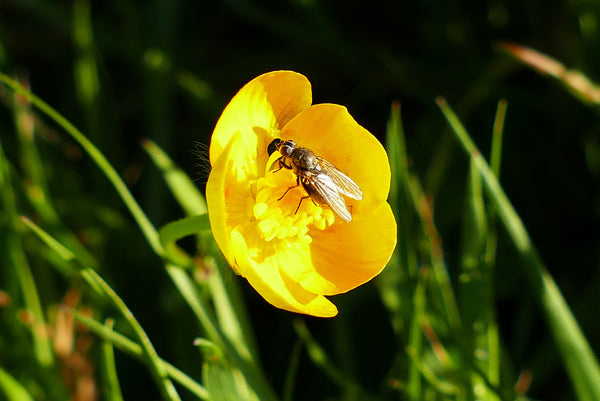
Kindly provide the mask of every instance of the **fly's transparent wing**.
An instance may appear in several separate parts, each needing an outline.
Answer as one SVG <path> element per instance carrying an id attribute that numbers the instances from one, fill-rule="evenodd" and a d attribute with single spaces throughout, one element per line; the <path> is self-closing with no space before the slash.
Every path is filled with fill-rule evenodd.
<path id="1" fill-rule="evenodd" d="M 340 188 L 331 176 L 323 172 L 316 173 L 306 172 L 302 178 L 303 185 L 309 195 L 317 202 L 324 203 L 328 205 L 335 214 L 345 222 L 350 222 L 352 219 L 352 215 L 348 210 L 344 199 L 341 194 Z"/>
<path id="2" fill-rule="evenodd" d="M 331 178 L 333 182 L 338 188 L 338 192 L 350 198 L 357 200 L 363 200 L 363 194 L 359 186 L 349 177 L 338 169 L 335 165 L 324 159 L 318 156 L 316 156 L 323 172 Z"/>

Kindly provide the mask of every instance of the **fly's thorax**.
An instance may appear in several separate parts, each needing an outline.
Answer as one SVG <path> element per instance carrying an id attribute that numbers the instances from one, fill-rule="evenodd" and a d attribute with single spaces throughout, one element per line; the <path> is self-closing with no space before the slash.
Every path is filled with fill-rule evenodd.
<path id="1" fill-rule="evenodd" d="M 317 158 L 315 154 L 310 150 L 306 148 L 299 147 L 294 149 L 294 150 L 289 157 L 297 167 L 301 170 L 312 171 L 316 170 L 320 170 L 320 166 Z"/>

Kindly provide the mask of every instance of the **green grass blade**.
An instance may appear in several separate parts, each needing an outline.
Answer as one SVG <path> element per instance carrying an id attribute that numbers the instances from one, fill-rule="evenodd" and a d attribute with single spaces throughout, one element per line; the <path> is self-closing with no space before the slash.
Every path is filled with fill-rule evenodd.
<path id="1" fill-rule="evenodd" d="M 496 346 L 495 337 L 495 321 L 492 265 L 488 262 L 487 253 L 490 236 L 481 178 L 476 165 L 472 161 L 470 164 L 466 204 L 463 225 L 461 271 L 458 282 L 458 288 L 461 312 L 461 316 L 463 320 L 464 334 L 462 341 L 464 356 L 468 361 L 468 366 L 474 366 L 477 371 L 464 371 L 464 379 L 467 384 L 468 399 L 473 399 L 493 401 L 499 400 L 496 393 L 487 387 L 486 383 L 490 382 L 497 386 L 499 378 L 490 376 L 490 371 L 496 371 L 489 365 L 498 361 L 489 358 L 490 354 L 498 354 L 497 350 L 491 348 Z M 478 372 L 483 373 L 483 377 Z"/>
<path id="2" fill-rule="evenodd" d="M 114 355 L 114 349 L 113 344 L 109 341 L 106 340 L 102 342 L 100 353 L 101 351 L 102 361 L 101 366 L 102 370 L 104 393 L 107 399 L 114 401 L 123 401 L 123 397 L 121 391 Z M 105 326 L 108 329 L 112 331 L 115 322 L 111 319 L 107 319 Z M 141 347 L 140 349 L 140 355 L 141 353 Z"/>
<path id="3" fill-rule="evenodd" d="M 499 100 L 492 133 L 491 154 L 490 158 L 491 162 L 490 166 L 498 181 L 500 177 L 502 149 L 504 125 L 508 103 L 504 100 Z M 494 386 L 500 384 L 500 343 L 497 322 L 495 318 L 490 319 L 487 331 L 488 356 L 487 373 L 487 377 Z M 490 266 L 495 266 L 497 243 L 497 214 L 493 205 L 488 202 L 487 210 L 489 230 L 486 255 L 486 263 Z"/>
<path id="4" fill-rule="evenodd" d="M 165 225 L 159 229 L 159 238 L 165 252 L 165 257 L 180 266 L 190 266 L 193 262 L 190 257 L 176 245 L 176 241 L 185 237 L 207 231 L 210 233 L 210 227 L 207 214 L 202 215 L 198 215 L 174 221 Z"/>
<path id="5" fill-rule="evenodd" d="M 36 144 L 36 126 L 40 130 L 48 129 L 36 117 L 32 111 L 30 102 L 24 96 L 14 95 L 13 110 L 15 121 L 15 126 L 20 144 L 20 162 L 25 175 L 21 181 L 25 188 L 24 193 L 39 216 L 47 225 L 51 227 L 57 238 L 75 252 L 86 265 L 96 267 L 96 262 L 94 258 L 81 243 L 77 236 L 65 228 L 53 203 L 46 178 L 47 170 L 39 154 Z"/>
<path id="6" fill-rule="evenodd" d="M 208 337 L 222 349 L 227 360 L 234 365 L 241 371 L 248 383 L 259 397 L 261 401 L 277 400 L 277 398 L 259 370 L 255 360 L 244 357 L 244 354 L 238 353 L 237 349 L 231 342 L 229 338 L 225 336 L 219 326 L 215 323 L 215 319 L 210 309 L 203 300 L 198 297 L 194 283 L 186 271 L 177 266 L 166 264 L 167 271 L 171 278 L 201 324 L 206 332 Z"/>
<path id="7" fill-rule="evenodd" d="M 524 267 L 531 281 L 531 286 L 534 295 L 540 304 L 551 332 L 557 345 L 569 376 L 580 400 L 589 401 L 600 399 L 600 367 L 596 358 L 561 293 L 537 253 L 521 220 L 483 157 L 476 147 L 458 118 L 442 98 L 438 98 L 437 102 L 463 148 L 477 167 L 483 179 L 484 186 L 490 200 L 496 208 L 501 220 L 522 258 Z"/>
<path id="8" fill-rule="evenodd" d="M 392 106 L 387 128 L 386 143 L 386 148 L 389 158 L 392 177 L 389 200 L 397 222 L 398 232 L 398 242 L 392 258 L 386 268 L 377 281 L 382 299 L 391 314 L 392 325 L 399 340 L 403 339 L 407 330 L 407 344 L 399 344 L 399 349 L 410 348 L 420 353 L 422 349 L 423 341 L 419 324 L 425 303 L 422 282 L 418 277 L 417 242 L 415 234 L 417 229 L 409 165 L 401 117 L 400 104 L 396 103 Z M 421 375 L 416 365 L 409 362 L 405 390 L 409 400 L 422 400 Z"/>
<path id="9" fill-rule="evenodd" d="M 65 130 L 88 154 L 106 176 L 122 199 L 125 204 L 128 208 L 151 246 L 158 255 L 162 255 L 163 251 L 156 230 L 131 193 L 117 172 L 114 168 L 96 146 L 83 135 L 77 128 L 58 112 L 38 97 L 32 93 L 16 81 L 5 74 L 0 72 L 0 81 L 9 87 L 17 93 L 24 96 L 41 111 Z"/>
<path id="10" fill-rule="evenodd" d="M 134 357 L 140 361 L 144 361 L 144 354 L 141 346 L 121 334 L 113 331 L 112 327 L 103 324 L 87 316 L 82 314 L 75 310 L 71 310 L 76 320 L 84 324 L 94 333 L 99 337 L 108 342 L 127 354 Z M 204 400 L 208 400 L 208 394 L 205 388 L 186 374 L 166 361 L 160 359 L 164 365 L 165 369 L 171 378 L 199 398 Z"/>
<path id="11" fill-rule="evenodd" d="M 101 87 L 95 55 L 91 8 L 90 0 L 75 0 L 73 3 L 73 11 L 72 26 L 73 32 L 72 37 L 74 41 L 75 53 L 74 77 L 75 87 L 78 99 L 83 108 L 84 114 L 87 120 L 87 131 L 90 131 L 90 137 L 97 143 L 102 143 L 102 135 L 101 126 L 102 122 L 99 115 L 101 108 L 99 103 L 100 91 Z"/>
<path id="12" fill-rule="evenodd" d="M 493 128 L 491 148 L 490 166 L 498 180 L 500 177 L 501 157 L 504 127 L 506 112 L 508 104 L 505 100 L 499 100 Z"/>
<path id="13" fill-rule="evenodd" d="M 127 306 L 114 290 L 92 269 L 85 267 L 81 267 L 80 272 L 81 276 L 91 287 L 95 288 L 113 304 L 131 326 L 142 346 L 146 363 L 156 382 L 163 397 L 169 400 L 176 401 L 180 400 L 179 396 L 152 344 L 141 326 Z M 28 219 L 23 219 L 27 226 L 38 235 L 40 239 L 48 245 L 51 249 L 56 250 L 68 260 L 77 261 L 72 253 L 47 233 Z"/>
<path id="14" fill-rule="evenodd" d="M 206 362 L 202 364 L 203 381 L 206 386 L 209 396 L 212 401 L 244 400 L 253 401 L 259 401 L 255 394 L 253 394 L 247 386 L 241 383 L 243 379 L 234 368 L 213 362 Z"/>
<path id="15" fill-rule="evenodd" d="M 44 327 L 46 322 L 42 306 L 35 281 L 25 253 L 18 228 L 19 224 L 15 194 L 11 181 L 9 164 L 5 156 L 1 142 L 0 144 L 0 209 L 3 213 L 3 223 L 5 224 L 6 232 L 4 240 L 0 247 L 3 252 L 2 258 L 7 261 L 7 274 L 15 274 L 26 310 L 32 314 L 35 324 Z M 50 339 L 36 330 L 32 330 L 33 352 L 39 364 L 45 367 L 54 365 L 54 356 Z"/>
<path id="16" fill-rule="evenodd" d="M 150 156 L 157 167 L 160 169 L 167 184 L 172 193 L 187 215 L 191 216 L 207 214 L 207 210 L 206 201 L 200 192 L 183 170 L 176 166 L 165 152 L 151 140 L 143 140 L 142 146 Z"/>
<path id="17" fill-rule="evenodd" d="M 25 388 L 25 387 L 14 378 L 10 374 L 0 367 L 0 394 L 4 394 L 6 401 L 34 401 L 34 399 Z"/>

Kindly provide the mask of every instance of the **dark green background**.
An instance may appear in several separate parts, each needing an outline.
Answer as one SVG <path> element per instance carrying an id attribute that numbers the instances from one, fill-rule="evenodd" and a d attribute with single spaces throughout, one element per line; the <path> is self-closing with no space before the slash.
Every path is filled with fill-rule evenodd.
<path id="1" fill-rule="evenodd" d="M 153 139 L 202 186 L 207 175 L 192 153 L 196 141 L 207 143 L 221 111 L 239 88 L 259 73 L 288 68 L 306 74 L 313 86 L 314 101 L 345 104 L 358 121 L 383 141 L 391 102 L 400 101 L 412 167 L 435 202 L 436 221 L 451 276 L 455 279 L 467 164 L 433 99 L 442 94 L 455 109 L 482 151 L 487 154 L 498 99 L 508 100 L 501 182 L 597 354 L 600 350 L 600 332 L 598 328 L 600 175 L 598 111 L 579 102 L 559 85 L 533 72 L 496 49 L 496 42 L 506 40 L 535 48 L 600 81 L 600 4 L 592 1 L 386 1 L 382 2 L 330 1 L 92 1 L 93 55 L 99 66 L 100 96 L 92 114 L 77 99 L 73 67 L 79 54 L 73 38 L 71 1 L 4 0 L 0 2 L 0 70 L 27 77 L 34 92 L 66 116 L 93 141 L 124 176 L 140 203 L 158 227 L 182 215 L 138 142 L 145 137 Z M 120 292 L 150 335 L 161 355 L 198 377 L 201 360 L 192 350 L 192 339 L 200 334 L 179 296 L 166 282 L 161 263 L 149 250 L 114 191 L 87 157 L 66 151 L 74 144 L 58 129 L 58 138 L 45 136 L 38 139 L 55 199 L 68 226 L 90 237 L 90 247 L 103 263 L 101 273 Z M 563 368 L 510 245 L 501 234 L 496 277 L 501 339 L 514 372 L 533 370 L 532 398 L 568 399 L 573 395 Z M 377 390 L 396 350 L 391 329 L 374 287 L 369 285 L 350 294 L 333 298 L 341 313 L 335 320 L 307 319 L 309 325 L 337 362 L 369 389 Z M 296 316 L 273 309 L 243 283 L 270 382 L 279 392 L 294 338 L 290 323 Z M 153 386 L 142 365 L 120 356 L 118 360 L 124 396 L 128 399 L 157 399 Z M 336 389 L 303 357 L 300 367 L 297 400 L 336 395 Z M 0 108 L 0 135 L 8 157 L 18 167 L 11 111 Z M 49 273 L 40 285 L 46 303 L 57 303 L 68 284 Z M 192 95 L 177 79 L 183 71 L 192 74 L 204 84 L 201 96 Z M 340 332 L 348 333 L 360 349 L 351 349 L 335 340 Z M 147 61 L 159 53 L 166 63 L 156 69 Z M 0 363 L 7 366 L 19 362 L 3 356 L 6 344 L 0 350 Z M 119 212 L 99 215 L 98 206 Z"/>

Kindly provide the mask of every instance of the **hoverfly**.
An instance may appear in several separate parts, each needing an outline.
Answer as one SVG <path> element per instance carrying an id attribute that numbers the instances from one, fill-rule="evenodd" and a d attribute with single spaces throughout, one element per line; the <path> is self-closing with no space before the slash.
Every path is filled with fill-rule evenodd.
<path id="1" fill-rule="evenodd" d="M 345 222 L 350 222 L 353 218 L 347 207 L 343 196 L 357 200 L 362 200 L 363 196 L 361 189 L 352 179 L 342 172 L 334 165 L 321 157 L 316 155 L 309 149 L 297 146 L 295 141 L 276 138 L 268 145 L 268 154 L 271 155 L 276 149 L 282 155 L 271 165 L 269 171 L 277 172 L 283 168 L 292 170 L 296 177 L 296 185 L 288 188 L 279 199 L 280 200 L 287 194 L 290 189 L 297 187 L 301 184 L 308 195 L 301 198 L 295 212 L 299 209 L 302 201 L 310 197 L 315 204 L 328 205 L 334 213 Z"/>

